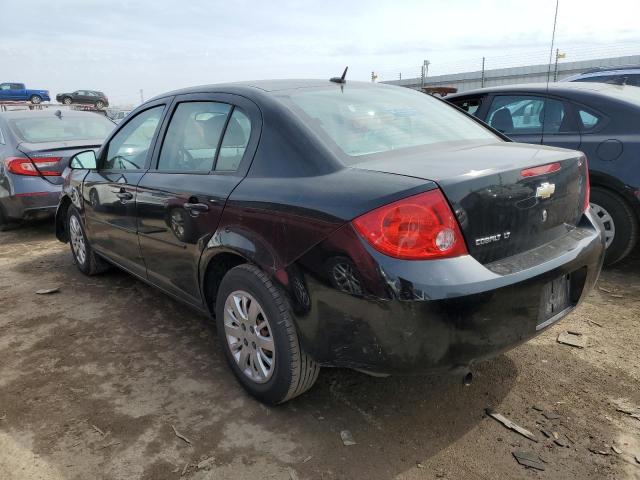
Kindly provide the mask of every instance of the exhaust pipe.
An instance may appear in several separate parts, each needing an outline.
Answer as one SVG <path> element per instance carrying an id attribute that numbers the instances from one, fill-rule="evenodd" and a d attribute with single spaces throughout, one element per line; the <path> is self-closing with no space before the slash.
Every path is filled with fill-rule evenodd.
<path id="1" fill-rule="evenodd" d="M 471 371 L 467 371 L 463 376 L 463 380 L 462 381 L 464 386 L 470 386 L 473 380 L 473 375 Z"/>

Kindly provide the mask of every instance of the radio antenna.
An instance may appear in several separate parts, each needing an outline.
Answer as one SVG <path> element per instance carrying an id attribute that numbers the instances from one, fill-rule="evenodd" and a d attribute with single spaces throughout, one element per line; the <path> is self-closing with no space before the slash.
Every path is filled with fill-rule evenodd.
<path id="1" fill-rule="evenodd" d="M 559 4 L 559 0 L 556 0 L 556 4 L 555 11 L 553 27 L 551 43 L 549 61 L 548 65 L 547 84 L 547 94 L 548 92 L 552 63 L 552 59 L 554 48 L 555 36 L 557 20 L 558 10 Z"/>

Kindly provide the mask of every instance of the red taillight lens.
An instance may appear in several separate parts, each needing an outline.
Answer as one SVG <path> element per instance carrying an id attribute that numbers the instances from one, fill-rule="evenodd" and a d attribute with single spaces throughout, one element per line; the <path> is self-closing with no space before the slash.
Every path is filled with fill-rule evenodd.
<path id="1" fill-rule="evenodd" d="M 31 159 L 20 157 L 10 157 L 5 160 L 6 167 L 9 172 L 20 175 L 37 176 L 41 174 L 45 176 L 61 176 L 61 171 L 50 170 L 55 167 L 61 158 L 62 157 L 35 157 Z M 37 169 L 33 164 L 37 165 Z"/>
<path id="2" fill-rule="evenodd" d="M 588 160 L 586 156 L 585 156 L 579 165 L 582 165 L 584 169 L 585 181 L 584 196 L 583 207 L 583 211 L 587 211 L 590 207 L 590 178 Z"/>
<path id="3" fill-rule="evenodd" d="M 532 177 L 555 172 L 561 169 L 561 165 L 558 161 L 554 163 L 551 163 L 526 169 L 521 171 L 521 177 Z"/>
<path id="4" fill-rule="evenodd" d="M 377 250 L 385 254 L 396 258 L 414 260 L 423 260 L 453 257 L 467 254 L 466 246 L 457 222 L 452 211 L 440 190 L 436 189 L 400 200 L 369 212 L 353 220 L 353 225 L 362 237 Z"/>

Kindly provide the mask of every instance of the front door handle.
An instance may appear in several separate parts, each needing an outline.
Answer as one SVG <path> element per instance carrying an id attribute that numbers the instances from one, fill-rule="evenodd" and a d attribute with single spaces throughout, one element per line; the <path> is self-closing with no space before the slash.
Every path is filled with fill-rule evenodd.
<path id="1" fill-rule="evenodd" d="M 183 207 L 187 210 L 191 212 L 205 212 L 209 210 L 209 206 L 207 204 L 201 203 L 190 203 L 188 202 L 183 204 Z"/>

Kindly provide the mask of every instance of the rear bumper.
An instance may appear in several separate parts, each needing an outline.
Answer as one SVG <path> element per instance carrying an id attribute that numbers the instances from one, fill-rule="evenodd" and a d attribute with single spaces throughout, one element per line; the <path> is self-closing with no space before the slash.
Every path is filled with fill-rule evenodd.
<path id="1" fill-rule="evenodd" d="M 302 346 L 321 365 L 356 368 L 377 373 L 424 373 L 468 366 L 476 361 L 497 355 L 528 340 L 572 311 L 592 288 L 598 278 L 604 255 L 604 238 L 596 220 L 588 212 L 579 226 L 564 237 L 531 251 L 483 266 L 470 256 L 427 262 L 394 260 L 372 250 L 368 251 L 385 284 L 386 294 L 371 295 L 365 287 L 362 295 L 353 295 L 337 289 L 308 267 L 315 264 L 311 257 L 327 250 L 321 245 L 308 254 L 300 270 L 288 272 L 292 278 L 291 296 Z M 547 284 L 564 275 L 570 275 L 570 302 L 568 307 L 546 322 L 540 313 L 544 288 Z M 355 260 L 353 266 L 359 266 L 359 279 L 364 286 L 370 281 L 359 260 Z"/>
<path id="2" fill-rule="evenodd" d="M 0 197 L 0 207 L 5 218 L 9 220 L 19 220 L 45 217 L 54 215 L 60 198 L 61 186 L 52 184 L 38 177 L 33 177 L 29 183 L 30 189 L 21 188 L 9 195 L 4 197 Z"/>

